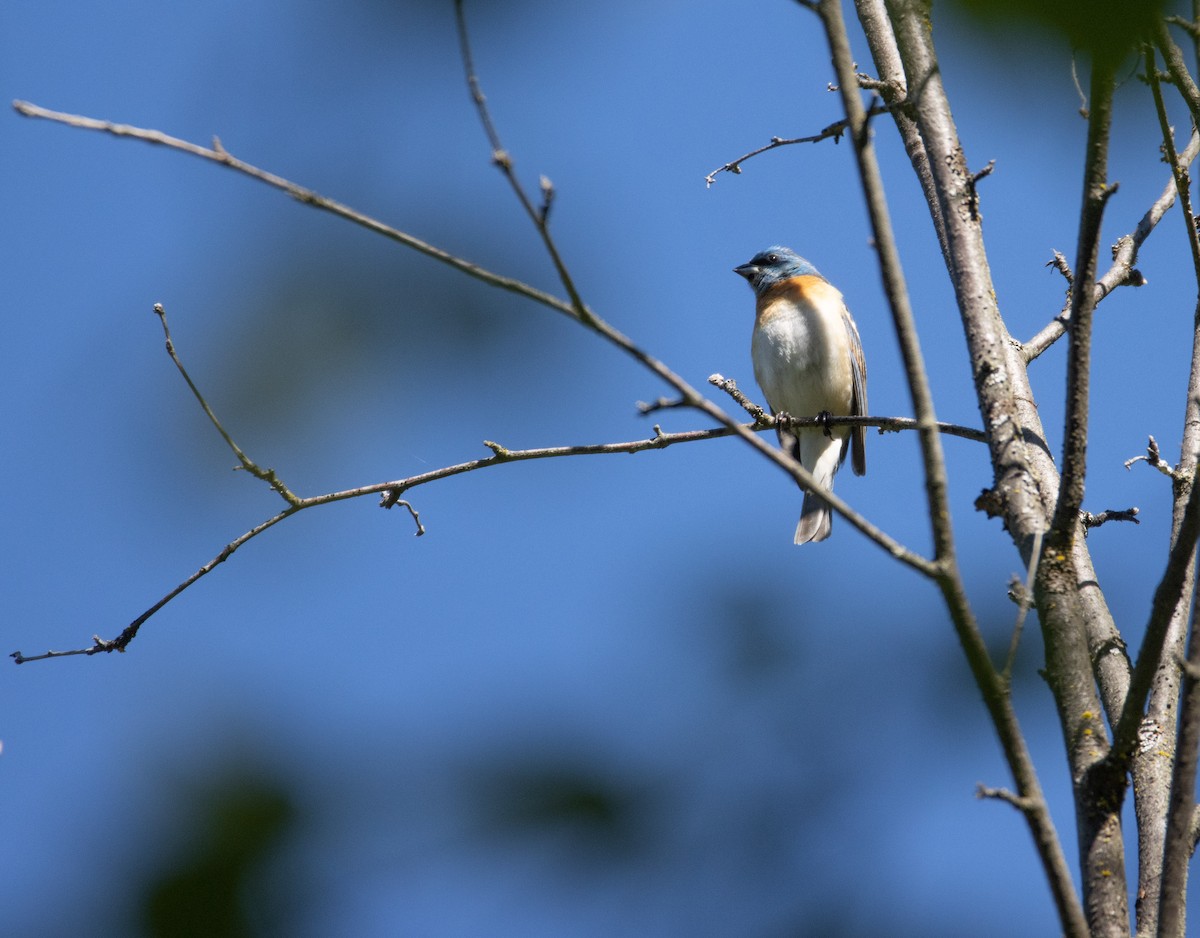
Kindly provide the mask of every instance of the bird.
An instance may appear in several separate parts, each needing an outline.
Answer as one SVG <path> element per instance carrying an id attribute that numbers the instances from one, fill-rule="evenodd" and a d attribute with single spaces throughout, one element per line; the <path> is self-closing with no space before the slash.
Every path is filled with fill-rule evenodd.
<path id="1" fill-rule="evenodd" d="M 866 366 L 859 332 L 841 294 L 810 262 L 784 246 L 772 246 L 732 270 L 747 280 L 756 295 L 756 313 L 750 349 L 755 377 L 773 413 L 797 417 L 866 416 Z M 866 474 L 865 427 L 787 427 L 785 422 L 776 428 L 779 442 L 824 488 L 831 489 L 835 475 L 850 450 L 853 472 L 860 476 Z M 828 539 L 832 526 L 832 512 L 823 498 L 801 486 L 805 493 L 793 543 L 798 545 Z"/>

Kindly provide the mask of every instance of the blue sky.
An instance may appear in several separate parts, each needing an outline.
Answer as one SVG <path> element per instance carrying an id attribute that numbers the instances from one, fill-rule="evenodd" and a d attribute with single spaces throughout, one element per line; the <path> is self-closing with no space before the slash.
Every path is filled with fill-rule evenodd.
<path id="1" fill-rule="evenodd" d="M 0 900 L 15 933 L 128 932 L 140 886 L 177 862 L 208 791 L 250 779 L 287 793 L 297 815 L 261 886 L 292 934 L 548 935 L 1011 934 L 1051 934 L 1054 913 L 1023 826 L 1008 807 L 974 800 L 975 783 L 1008 784 L 999 752 L 934 592 L 841 522 L 824 545 L 791 546 L 801 495 L 778 471 L 728 439 L 651 453 L 509 465 L 412 491 L 428 535 L 367 499 L 307 512 L 261 537 L 150 621 L 127 655 L 11 666 L 0 687 L 5 832 Z M 704 424 L 681 410 L 642 419 L 634 405 L 665 393 L 656 380 L 561 316 L 487 287 L 218 167 L 161 149 L 9 115 L 0 119 L 4 166 L 3 495 L 5 651 L 73 647 L 119 630 L 234 537 L 279 509 L 267 487 L 240 473 L 167 359 L 151 305 L 164 303 L 181 356 L 238 443 L 304 495 L 382 481 L 486 455 L 484 438 L 515 448 L 625 440 Z M 793 245 L 844 291 L 864 337 L 872 414 L 911 414 L 848 148 L 828 142 L 767 153 L 706 189 L 704 174 L 772 137 L 812 134 L 840 116 L 816 19 L 792 2 L 767 0 L 736 10 L 723 3 L 471 4 L 477 65 L 502 136 L 525 182 L 555 182 L 554 233 L 589 305 L 696 385 L 718 371 L 754 389 L 748 351 L 753 298 L 731 268 L 772 242 Z M 0 12 L 0 87 L 4 96 L 208 142 L 492 269 L 555 291 L 553 272 L 495 168 L 463 85 L 450 3 L 86 4 L 54 1 Z M 980 193 L 997 294 L 1014 336 L 1026 340 L 1059 311 L 1065 284 L 1043 266 L 1055 248 L 1073 256 L 1084 130 L 1067 50 L 1035 35 L 983 32 L 938 10 L 942 65 L 971 166 L 997 162 Z M 1120 628 L 1136 649 L 1169 532 L 1169 485 L 1155 472 L 1122 467 L 1151 434 L 1177 460 L 1196 289 L 1175 213 L 1142 252 L 1149 286 L 1108 297 L 1097 317 L 1089 510 L 1139 506 L 1143 524 L 1104 527 L 1090 541 Z M 891 127 L 875 127 L 940 419 L 978 426 L 959 321 L 921 196 Z M 1020 561 L 998 526 L 970 508 L 991 475 L 981 446 L 947 440 L 956 523 L 969 588 L 991 642 L 1005 646 L 1014 613 L 1004 592 Z M 1106 243 L 1129 231 L 1167 181 L 1147 92 L 1131 75 L 1118 91 Z M 837 491 L 906 545 L 930 549 L 914 438 L 869 436 L 868 476 L 841 475 Z M 1033 629 L 1023 645 L 1018 705 L 1069 853 L 1074 839 L 1060 739 Z M 529 778 L 573 781 L 623 809 L 593 825 L 512 814 Z M 1052 448 L 1061 446 L 1062 348 L 1037 362 L 1032 379 Z"/>

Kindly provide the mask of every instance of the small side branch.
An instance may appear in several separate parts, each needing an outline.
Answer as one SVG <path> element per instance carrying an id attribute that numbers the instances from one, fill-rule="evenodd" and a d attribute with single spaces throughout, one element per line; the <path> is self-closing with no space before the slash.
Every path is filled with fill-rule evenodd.
<path id="1" fill-rule="evenodd" d="M 159 319 L 164 333 L 166 350 L 194 396 L 209 419 L 238 460 L 241 468 L 257 478 L 268 483 L 289 505 L 295 507 L 300 501 L 277 476 L 274 469 L 263 469 L 246 455 L 226 430 L 181 362 L 172 339 L 164 307 L 161 303 L 156 303 L 153 308 Z"/>
<path id="2" fill-rule="evenodd" d="M 1139 510 L 1136 506 L 1128 509 L 1120 510 L 1109 509 L 1096 514 L 1085 511 L 1080 511 L 1080 518 L 1086 536 L 1090 529 L 1098 527 L 1110 521 L 1123 521 L 1141 524 L 1137 517 Z"/>
<path id="3" fill-rule="evenodd" d="M 663 410 L 684 408 L 692 406 L 687 401 L 681 398 L 674 398 L 660 397 L 651 402 L 638 401 L 636 405 L 637 410 L 640 415 L 645 416 Z"/>
<path id="4" fill-rule="evenodd" d="M 794 138 L 772 137 L 769 143 L 751 151 L 715 169 L 705 176 L 706 188 L 714 185 L 719 174 L 726 172 L 736 175 L 742 174 L 742 163 L 766 152 L 782 147 L 808 143 L 816 143 L 830 139 L 837 143 L 850 127 L 847 119 L 841 119 L 830 124 L 815 134 Z M 877 102 L 867 112 L 868 118 L 889 112 L 895 105 L 886 105 Z"/>
<path id="5" fill-rule="evenodd" d="M 1059 250 L 1054 250 L 1052 258 L 1046 265 L 1048 267 L 1053 267 L 1061 273 L 1066 281 L 1069 290 L 1074 281 L 1074 274 L 1066 257 Z"/>
<path id="6" fill-rule="evenodd" d="M 998 800 L 1011 805 L 1023 813 L 1029 813 L 1038 807 L 1036 800 L 1028 797 L 1023 797 L 1008 789 L 989 787 L 979 782 L 976 789 L 976 797 L 981 800 L 986 799 Z"/>
<path id="7" fill-rule="evenodd" d="M 1018 606 L 1018 612 L 1010 640 L 1010 644 L 1001 676 L 1006 686 L 1010 686 L 1025 622 L 1033 602 L 1033 594 L 1044 535 L 1038 531 L 1034 537 L 1030 560 L 1026 572 L 1026 578 L 1023 584 L 1014 576 L 1014 593 Z"/>
<path id="8" fill-rule="evenodd" d="M 749 400 L 743 392 L 739 389 L 735 380 L 726 378 L 718 373 L 709 377 L 709 383 L 727 394 L 754 419 L 756 425 L 767 425 L 772 416 L 762 407 Z"/>
<path id="9" fill-rule="evenodd" d="M 545 175 L 540 176 L 541 204 L 536 206 L 515 173 L 510 153 L 503 147 L 499 134 L 490 114 L 475 67 L 462 0 L 455 0 L 455 14 L 460 46 L 460 52 L 469 90 L 492 151 L 494 164 L 501 170 L 525 212 L 541 237 L 545 249 L 569 297 L 573 315 L 586 325 L 596 328 L 596 318 L 584 302 L 550 232 L 548 222 L 550 209 L 555 193 L 553 185 Z"/>
<path id="10" fill-rule="evenodd" d="M 1174 480 L 1178 480 L 1178 475 L 1174 467 L 1161 457 L 1160 449 L 1154 437 L 1149 435 L 1146 454 L 1133 457 L 1124 462 L 1124 467 L 1129 471 L 1136 462 L 1145 461 L 1147 465 Z"/>

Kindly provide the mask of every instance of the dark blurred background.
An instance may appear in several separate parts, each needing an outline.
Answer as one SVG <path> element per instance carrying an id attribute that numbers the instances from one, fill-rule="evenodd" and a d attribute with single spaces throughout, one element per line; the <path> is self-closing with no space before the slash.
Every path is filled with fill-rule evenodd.
<path id="1" fill-rule="evenodd" d="M 1058 933 L 1051 901 L 1022 821 L 1007 806 L 974 800 L 975 783 L 1008 784 L 997 746 L 935 593 L 842 523 L 823 546 L 791 546 L 800 493 L 778 472 L 730 440 L 641 454 L 513 464 L 411 491 L 428 535 L 370 498 L 307 512 L 266 533 L 152 619 L 127 654 L 10 666 L 0 681 L 2 932 L 15 935 L 1010 936 Z M 152 304 L 165 304 L 180 354 L 239 444 L 304 495 L 392 479 L 486 455 L 484 438 L 515 448 L 632 439 L 703 424 L 685 411 L 640 418 L 634 406 L 666 388 L 563 317 L 481 284 L 219 167 L 158 148 L 9 115 L 0 118 L 4 279 L 1 358 L 4 651 L 73 647 L 113 635 L 233 538 L 282 507 L 268 489 L 240 472 L 166 357 Z M 753 298 L 730 269 L 770 243 L 792 244 L 844 290 L 865 339 L 873 414 L 911 414 L 847 147 L 831 143 L 770 152 L 706 190 L 704 174 L 774 136 L 812 134 L 839 117 L 816 18 L 793 2 L 566 5 L 468 3 L 481 80 L 522 180 L 555 182 L 554 230 L 586 300 L 696 385 L 718 371 L 753 389 L 748 350 Z M 5 97 L 222 144 L 232 153 L 495 270 L 556 291 L 552 269 L 494 166 L 464 86 L 450 2 L 48 3 L 0 10 L 0 87 Z M 1065 284 L 1044 266 L 1054 248 L 1073 255 L 1084 134 L 1068 39 L 1036 22 L 937 7 L 944 72 L 973 168 L 998 161 L 980 191 L 1000 301 L 1016 337 L 1028 338 L 1060 310 Z M 1121 467 L 1153 435 L 1177 458 L 1195 292 L 1177 215 L 1145 247 L 1146 289 L 1114 293 L 1098 317 L 1089 510 L 1140 506 L 1143 524 L 1104 527 L 1091 540 L 1110 603 L 1135 650 L 1169 532 L 1169 486 L 1155 473 Z M 924 206 L 893 130 L 875 126 L 941 419 L 978 426 L 959 323 Z M 947 440 L 959 539 L 973 597 L 994 647 L 1005 649 L 1015 613 L 1004 592 L 1020 561 L 999 528 L 970 507 L 991 476 L 982 447 Z M 1119 94 L 1107 239 L 1129 231 L 1167 181 L 1152 111 L 1131 63 Z M 896 434 L 869 438 L 869 475 L 838 479 L 843 496 L 909 546 L 930 549 L 914 438 Z M 1064 762 L 1033 623 L 1019 660 L 1019 706 L 1068 851 L 1075 841 Z M 1040 359 L 1033 376 L 1053 448 L 1061 425 L 1062 349 Z"/>

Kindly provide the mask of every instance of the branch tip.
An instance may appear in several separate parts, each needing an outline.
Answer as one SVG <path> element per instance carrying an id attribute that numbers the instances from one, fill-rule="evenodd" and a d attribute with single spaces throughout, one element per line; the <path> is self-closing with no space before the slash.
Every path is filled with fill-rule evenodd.
<path id="1" fill-rule="evenodd" d="M 1133 464 L 1142 461 L 1146 462 L 1148 466 L 1173 479 L 1176 477 L 1176 470 L 1165 460 L 1161 456 L 1159 447 L 1153 435 L 1149 436 L 1146 454 L 1133 457 L 1122 464 L 1128 470 L 1132 469 Z"/>

